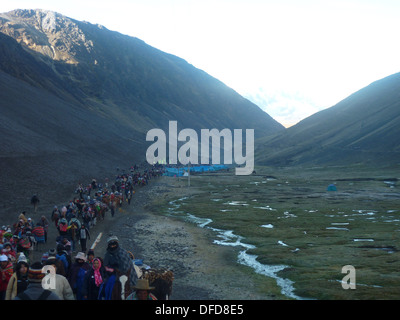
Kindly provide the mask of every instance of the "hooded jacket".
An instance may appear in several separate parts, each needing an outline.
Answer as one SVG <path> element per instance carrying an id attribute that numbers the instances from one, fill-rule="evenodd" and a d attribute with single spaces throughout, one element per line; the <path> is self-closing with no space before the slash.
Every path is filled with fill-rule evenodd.
<path id="1" fill-rule="evenodd" d="M 119 245 L 114 249 L 107 248 L 104 260 L 104 266 L 110 268 L 114 269 L 118 269 L 122 274 L 128 274 L 131 281 L 131 285 L 136 285 L 137 275 L 134 268 L 133 262 L 128 252 L 119 246 Z"/>

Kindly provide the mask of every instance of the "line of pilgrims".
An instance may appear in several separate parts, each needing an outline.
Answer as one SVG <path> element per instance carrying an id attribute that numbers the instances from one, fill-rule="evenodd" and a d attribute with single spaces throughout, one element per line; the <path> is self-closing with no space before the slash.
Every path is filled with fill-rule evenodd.
<path id="1" fill-rule="evenodd" d="M 149 286 L 148 279 L 137 279 L 140 272 L 134 262 L 134 257 L 132 253 L 121 247 L 118 237 L 110 235 L 107 240 L 107 249 L 104 256 L 95 255 L 95 251 L 87 246 L 90 239 L 90 229 L 104 219 L 106 212 L 110 211 L 113 218 L 117 210 L 126 202 L 129 206 L 135 192 L 134 188 L 146 186 L 151 179 L 161 176 L 164 172 L 163 166 L 155 165 L 140 173 L 136 165 L 130 168 L 130 173 L 118 174 L 111 185 L 106 178 L 103 184 L 94 179 L 85 187 L 80 182 L 75 191 L 78 196 L 62 207 L 54 206 L 49 220 L 43 214 L 36 223 L 24 212 L 20 213 L 15 224 L 1 227 L 0 234 L 0 300 L 143 300 L 157 300 L 153 287 Z M 54 226 L 57 230 L 57 236 L 55 240 L 55 246 L 42 254 L 40 261 L 31 261 L 36 252 L 48 242 L 48 230 Z M 35 213 L 39 199 L 34 206 Z M 51 286 L 51 281 L 55 281 L 55 286 Z M 42 270 L 47 270 L 47 274 Z"/>

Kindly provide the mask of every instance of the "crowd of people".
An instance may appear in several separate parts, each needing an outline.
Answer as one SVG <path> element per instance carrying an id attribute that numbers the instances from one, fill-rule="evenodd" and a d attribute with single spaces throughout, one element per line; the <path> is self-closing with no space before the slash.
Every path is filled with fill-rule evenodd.
<path id="1" fill-rule="evenodd" d="M 155 296 L 151 293 L 152 288 L 146 279 L 138 279 L 137 270 L 130 252 L 121 247 L 117 236 L 109 236 L 107 240 L 107 248 L 104 256 L 96 255 L 93 246 L 89 248 L 90 230 L 103 219 L 109 210 L 114 217 L 117 208 L 122 206 L 126 202 L 129 206 L 136 187 L 146 186 L 150 180 L 163 174 L 163 167 L 159 165 L 147 167 L 142 174 L 136 165 L 129 169 L 129 173 L 118 173 L 111 183 L 106 178 L 102 184 L 95 179 L 85 186 L 80 182 L 75 191 L 77 196 L 67 204 L 60 208 L 55 205 L 48 218 L 43 214 L 36 223 L 24 212 L 20 213 L 14 225 L 3 226 L 0 231 L 0 300 L 113 300 L 117 299 L 136 300 L 156 300 Z M 56 228 L 57 234 L 53 247 L 45 252 L 40 252 L 41 245 L 49 243 L 48 228 Z M 38 211 L 39 198 L 36 194 L 31 202 L 34 206 L 34 212 Z M 54 286 L 47 285 L 52 278 L 56 281 Z M 39 253 L 42 258 L 31 261 Z M 125 276 L 125 283 L 120 282 L 121 276 Z"/>

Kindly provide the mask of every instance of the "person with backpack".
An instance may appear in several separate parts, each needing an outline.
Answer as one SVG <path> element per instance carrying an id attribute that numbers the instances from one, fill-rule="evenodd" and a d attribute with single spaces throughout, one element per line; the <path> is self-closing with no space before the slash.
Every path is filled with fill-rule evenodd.
<path id="1" fill-rule="evenodd" d="M 91 216 L 90 211 L 89 213 L 88 207 L 85 207 L 83 211 L 83 215 L 82 217 L 83 223 L 88 230 L 90 228 Z"/>
<path id="2" fill-rule="evenodd" d="M 76 240 L 79 240 L 79 230 L 81 225 L 80 221 L 75 218 L 73 218 L 77 220 L 73 221 L 72 219 L 70 220 L 69 231 L 68 235 L 69 235 L 68 239 L 71 244 L 71 250 L 74 251 L 75 251 L 76 247 Z"/>
<path id="3" fill-rule="evenodd" d="M 53 292 L 49 290 L 43 288 L 42 284 L 42 280 L 46 274 L 42 272 L 43 266 L 41 262 L 36 262 L 31 265 L 29 269 L 28 274 L 29 283 L 27 287 L 23 292 L 18 294 L 13 300 L 60 300 L 60 298 Z"/>
<path id="4" fill-rule="evenodd" d="M 30 254 L 35 248 L 36 248 L 37 244 L 35 237 L 33 236 L 31 231 L 26 231 L 25 235 L 22 236 L 18 243 L 17 247 L 17 251 L 19 252 L 23 252 L 25 255 L 29 260 Z"/>
<path id="5" fill-rule="evenodd" d="M 83 223 L 78 231 L 78 239 L 79 239 L 82 251 L 82 252 L 86 252 L 87 248 L 86 243 L 87 245 L 87 239 L 90 239 L 90 234 L 88 229 Z"/>
<path id="6" fill-rule="evenodd" d="M 51 214 L 51 219 L 55 224 L 56 229 L 58 227 L 58 223 L 61 215 L 61 213 L 57 206 L 54 206 L 53 210 Z"/>
<path id="7" fill-rule="evenodd" d="M 64 277 L 65 276 L 67 275 L 69 270 L 70 264 L 68 260 L 68 255 L 65 250 L 64 245 L 60 244 L 57 245 L 57 250 L 56 259 L 61 261 L 63 263 L 65 275 L 64 273 Z"/>
<path id="8" fill-rule="evenodd" d="M 47 235 L 49 223 L 45 216 L 43 214 L 42 217 L 40 219 L 37 223 L 37 225 L 43 227 L 44 231 L 45 243 L 47 243 Z"/>
<path id="9" fill-rule="evenodd" d="M 59 221 L 58 228 L 59 234 L 62 238 L 63 237 L 67 236 L 68 232 L 68 222 L 65 218 L 61 218 Z"/>
<path id="10" fill-rule="evenodd" d="M 39 224 L 41 223 L 37 223 L 36 227 L 34 227 L 32 231 L 32 235 L 34 236 L 37 245 L 40 243 L 45 243 L 46 241 L 45 231 L 44 227 Z"/>

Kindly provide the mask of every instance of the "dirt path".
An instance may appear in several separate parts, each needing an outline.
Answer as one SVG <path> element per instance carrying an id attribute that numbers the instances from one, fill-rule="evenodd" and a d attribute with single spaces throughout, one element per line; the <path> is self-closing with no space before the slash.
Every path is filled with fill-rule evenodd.
<path id="1" fill-rule="evenodd" d="M 151 181 L 148 186 L 137 189 L 130 206 L 125 203 L 121 210 L 117 210 L 114 217 L 107 211 L 105 221 L 98 222 L 96 226 L 90 229 L 91 238 L 87 246 L 90 247 L 99 233 L 103 234 L 101 240 L 95 249 L 95 254 L 103 258 L 106 250 L 106 240 L 110 234 L 118 236 L 122 247 L 132 252 L 139 259 L 143 259 L 144 263 L 154 268 L 166 267 L 174 272 L 173 292 L 170 298 L 176 300 L 222 300 L 226 299 L 239 300 L 255 300 L 268 298 L 255 293 L 254 284 L 248 278 L 242 269 L 237 267 L 237 253 L 233 247 L 222 247 L 212 243 L 213 237 L 210 230 L 200 228 L 192 224 L 155 213 L 152 204 L 161 197 L 167 200 L 174 200 L 197 191 L 193 188 L 182 187 L 172 178 L 162 177 Z M 40 259 L 42 252 L 54 246 L 57 233 L 53 223 L 49 230 L 49 242 L 33 255 L 36 259 Z M 75 256 L 80 247 L 73 254 Z"/>

